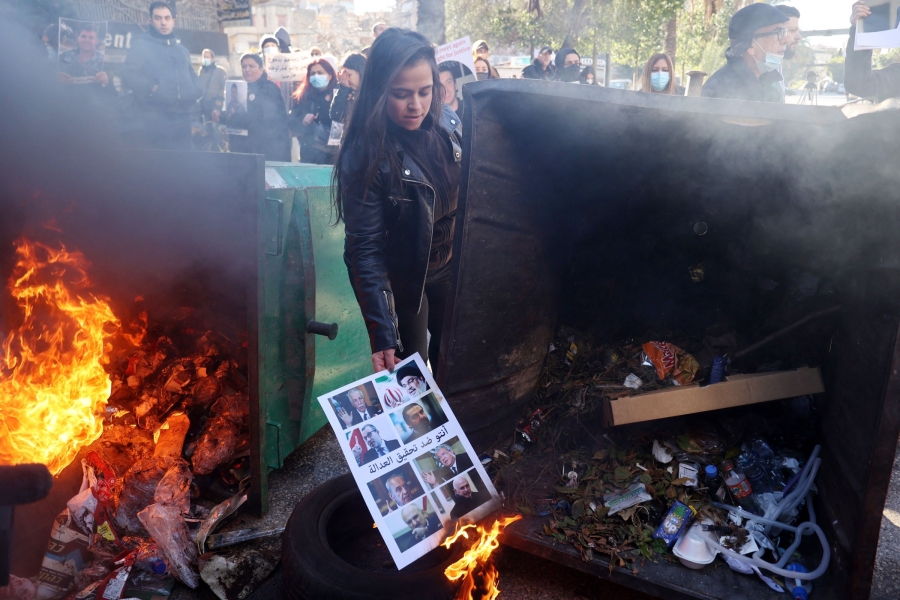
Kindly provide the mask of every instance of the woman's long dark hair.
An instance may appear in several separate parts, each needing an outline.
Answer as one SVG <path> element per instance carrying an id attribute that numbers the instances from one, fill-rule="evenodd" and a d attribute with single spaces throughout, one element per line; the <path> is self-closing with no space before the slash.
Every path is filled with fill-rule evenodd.
<path id="1" fill-rule="evenodd" d="M 386 104 L 390 85 L 404 68 L 426 62 L 431 68 L 433 75 L 433 92 L 429 113 L 435 125 L 439 125 L 442 107 L 440 90 L 441 86 L 433 47 L 427 38 L 416 32 L 399 28 L 389 28 L 376 38 L 372 46 L 356 101 L 349 114 L 333 175 L 333 204 L 336 214 L 336 223 L 341 223 L 344 215 L 345 192 L 358 193 L 364 196 L 373 182 L 383 158 L 388 158 L 391 179 L 397 182 L 401 177 L 401 164 L 396 152 L 386 142 L 387 122 Z M 344 157 L 351 152 L 358 169 L 350 171 L 344 169 Z"/>
<path id="2" fill-rule="evenodd" d="M 306 95 L 315 91 L 325 93 L 332 93 L 337 85 L 337 79 L 335 71 L 330 62 L 324 58 L 319 58 L 311 61 L 307 66 L 307 72 L 306 77 L 299 87 L 293 94 L 294 100 L 298 102 L 302 101 Z M 309 81 L 311 68 L 315 65 L 320 65 L 329 74 L 330 78 L 328 85 L 324 88 L 318 91 Z"/>

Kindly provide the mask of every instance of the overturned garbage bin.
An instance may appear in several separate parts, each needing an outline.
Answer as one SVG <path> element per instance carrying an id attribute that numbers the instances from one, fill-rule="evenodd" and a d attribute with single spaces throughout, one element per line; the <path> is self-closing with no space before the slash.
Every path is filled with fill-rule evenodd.
<path id="1" fill-rule="evenodd" d="M 843 598 L 869 596 L 880 525 L 900 428 L 900 355 L 896 352 L 900 324 L 900 171 L 894 166 L 900 114 L 885 112 L 848 119 L 838 110 L 641 94 L 583 86 L 525 81 L 489 81 L 465 86 L 465 155 L 454 254 L 453 302 L 445 321 L 438 381 L 477 447 L 505 434 L 532 395 L 557 327 L 568 325 L 602 339 L 622 339 L 651 331 L 701 332 L 726 318 L 738 332 L 793 311 L 841 306 L 839 314 L 813 338 L 802 328 L 774 344 L 801 344 L 814 351 L 826 390 L 815 399 L 817 419 L 796 426 L 813 428 L 823 454 L 815 510 L 831 546 L 831 565 L 815 595 Z M 665 597 L 726 597 L 729 590 L 676 565 L 661 566 L 679 570 L 677 577 L 660 574 L 654 581 L 609 569 L 613 580 Z M 702 263 L 702 277 L 691 276 Z"/>

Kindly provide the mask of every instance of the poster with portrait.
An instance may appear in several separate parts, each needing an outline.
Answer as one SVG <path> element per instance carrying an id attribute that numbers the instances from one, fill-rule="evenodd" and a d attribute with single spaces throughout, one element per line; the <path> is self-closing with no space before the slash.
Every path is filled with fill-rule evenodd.
<path id="1" fill-rule="evenodd" d="M 248 131 L 246 127 L 247 121 L 247 105 L 248 85 L 246 81 L 240 80 L 227 80 L 225 88 L 226 95 L 223 120 L 227 125 L 226 132 L 231 135 L 248 136 Z"/>
<path id="2" fill-rule="evenodd" d="M 455 530 L 457 522 L 479 521 L 499 507 L 499 496 L 451 409 L 420 356 L 416 354 L 399 363 L 392 373 L 384 371 L 352 383 L 318 398 L 336 436 L 373 519 L 398 569 L 402 569 L 435 548 Z"/>
<path id="3" fill-rule="evenodd" d="M 104 70 L 104 62 L 107 32 L 107 21 L 82 21 L 64 18 L 59 18 L 59 49 L 57 69 L 60 80 L 69 84 L 108 83 L 108 78 Z"/>
<path id="4" fill-rule="evenodd" d="M 472 52 L 472 47 L 469 35 L 438 47 L 436 51 L 436 62 L 438 63 L 439 73 L 444 92 L 443 103 L 451 105 L 452 95 L 456 96 L 458 102 L 462 101 L 462 88 L 465 83 L 477 80 Z M 462 117 L 462 110 L 457 110 L 458 115 Z"/>

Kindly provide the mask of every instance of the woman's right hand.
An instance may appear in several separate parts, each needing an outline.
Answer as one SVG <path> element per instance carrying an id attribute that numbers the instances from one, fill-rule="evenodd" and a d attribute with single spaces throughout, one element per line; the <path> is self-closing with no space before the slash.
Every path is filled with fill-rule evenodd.
<path id="1" fill-rule="evenodd" d="M 315 115 L 313 114 L 307 114 L 303 119 L 303 121 L 302 121 L 304 125 L 310 125 L 313 121 L 315 119 Z"/>
<path id="2" fill-rule="evenodd" d="M 865 0 L 859 0 L 853 4 L 850 20 L 851 25 L 855 26 L 860 18 L 865 18 L 871 15 L 871 11 L 865 4 Z"/>
<path id="3" fill-rule="evenodd" d="M 395 349 L 389 349 L 382 351 L 376 352 L 372 354 L 372 360 L 374 371 L 375 373 L 386 370 L 393 372 L 396 364 Z"/>

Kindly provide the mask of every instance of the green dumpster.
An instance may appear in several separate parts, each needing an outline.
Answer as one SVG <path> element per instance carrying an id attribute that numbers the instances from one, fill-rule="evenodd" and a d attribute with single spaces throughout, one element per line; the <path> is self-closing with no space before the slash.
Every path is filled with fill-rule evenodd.
<path id="1" fill-rule="evenodd" d="M 266 474 L 268 470 L 280 468 L 288 454 L 328 422 L 316 399 L 320 395 L 371 373 L 371 358 L 366 328 L 350 284 L 343 258 L 343 226 L 334 226 L 331 205 L 331 167 L 288 163 L 267 163 L 265 170 L 265 199 L 260 208 L 260 244 L 258 278 L 258 335 L 259 400 L 260 434 L 259 456 L 255 456 L 253 489 L 259 491 L 255 501 L 263 513 L 268 505 Z M 337 335 L 330 340 L 336 325 Z"/>

